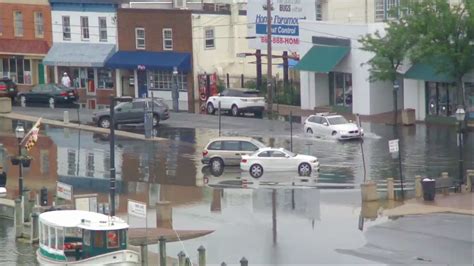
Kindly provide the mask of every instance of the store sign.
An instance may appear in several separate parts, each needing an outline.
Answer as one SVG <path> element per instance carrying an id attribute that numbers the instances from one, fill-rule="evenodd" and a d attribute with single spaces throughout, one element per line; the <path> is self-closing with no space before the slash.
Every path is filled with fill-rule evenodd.
<path id="1" fill-rule="evenodd" d="M 395 140 L 389 140 L 389 151 L 390 153 L 394 153 L 399 152 L 399 140 L 397 139 L 393 139 Z"/>
<path id="2" fill-rule="evenodd" d="M 271 6 L 271 19 L 272 25 L 271 29 L 272 33 L 272 48 L 276 50 L 287 51 L 296 51 L 300 42 L 300 34 L 299 21 L 304 19 L 311 20 L 315 20 L 315 5 L 307 5 L 303 6 L 303 0 L 273 0 Z M 267 46 L 267 0 L 249 0 L 247 6 L 248 37 L 257 37 L 255 38 L 249 38 L 249 48 L 258 49 L 266 50 Z"/>
<path id="3" fill-rule="evenodd" d="M 137 65 L 137 69 L 140 70 L 146 70 L 146 66 L 144 65 Z"/>
<path id="4" fill-rule="evenodd" d="M 134 216 L 142 218 L 146 218 L 147 216 L 147 208 L 146 203 L 129 200 L 128 203 L 128 214 Z"/>
<path id="5" fill-rule="evenodd" d="M 67 200 L 72 200 L 72 186 L 64 183 L 58 182 L 57 183 L 57 197 Z"/>

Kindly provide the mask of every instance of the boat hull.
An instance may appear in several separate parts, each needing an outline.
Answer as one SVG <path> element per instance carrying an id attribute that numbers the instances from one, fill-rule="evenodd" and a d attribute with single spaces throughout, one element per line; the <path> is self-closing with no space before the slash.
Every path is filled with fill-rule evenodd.
<path id="1" fill-rule="evenodd" d="M 100 265 L 129 266 L 142 264 L 141 263 L 140 255 L 136 252 L 131 250 L 122 250 L 108 253 L 77 261 L 63 261 L 53 260 L 42 255 L 39 249 L 37 251 L 37 260 L 40 265 Z"/>

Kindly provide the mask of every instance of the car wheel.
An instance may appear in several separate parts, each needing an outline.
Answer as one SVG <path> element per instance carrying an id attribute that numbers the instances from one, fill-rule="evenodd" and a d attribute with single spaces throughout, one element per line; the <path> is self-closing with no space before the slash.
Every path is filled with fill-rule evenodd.
<path id="1" fill-rule="evenodd" d="M 211 159 L 209 164 L 210 166 L 211 173 L 216 174 L 222 173 L 224 168 L 224 163 L 222 159 L 218 158 L 214 158 L 212 159 Z"/>
<path id="2" fill-rule="evenodd" d="M 207 106 L 207 113 L 209 114 L 213 114 L 215 113 L 215 109 L 212 103 L 209 103 Z"/>
<path id="3" fill-rule="evenodd" d="M 232 116 L 239 116 L 240 112 L 239 114 L 239 110 L 237 106 L 238 105 L 233 105 L 231 108 L 231 112 Z"/>
<path id="4" fill-rule="evenodd" d="M 336 131 L 332 131 L 331 135 L 334 136 L 338 135 L 337 134 L 337 132 Z"/>
<path id="5" fill-rule="evenodd" d="M 155 127 L 159 125 L 159 123 L 160 119 L 158 115 L 154 114 L 156 115 L 153 115 L 153 118 L 152 123 L 153 127 Z"/>
<path id="6" fill-rule="evenodd" d="M 311 128 L 308 128 L 306 132 L 311 135 L 313 135 L 313 132 Z"/>
<path id="7" fill-rule="evenodd" d="M 310 165 L 307 163 L 301 163 L 298 167 L 298 172 L 300 176 L 308 176 L 310 175 L 312 170 Z"/>
<path id="8" fill-rule="evenodd" d="M 100 118 L 98 122 L 98 126 L 102 128 L 110 128 L 111 122 L 109 117 L 104 117 Z"/>
<path id="9" fill-rule="evenodd" d="M 249 170 L 250 175 L 255 178 L 260 178 L 263 174 L 264 171 L 262 166 L 258 164 L 255 164 L 251 166 Z"/>
<path id="10" fill-rule="evenodd" d="M 26 107 L 26 96 L 22 95 L 20 97 L 20 103 L 22 107 Z"/>

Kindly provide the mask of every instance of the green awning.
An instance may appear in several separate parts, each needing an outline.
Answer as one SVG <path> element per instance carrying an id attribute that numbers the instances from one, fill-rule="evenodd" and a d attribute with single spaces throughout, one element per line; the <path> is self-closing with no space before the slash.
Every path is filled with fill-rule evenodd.
<path id="1" fill-rule="evenodd" d="M 448 83 L 455 82 L 455 78 L 453 78 L 450 74 L 446 73 L 441 73 L 437 70 L 435 66 L 437 63 L 442 64 L 446 64 L 446 61 L 439 58 L 434 59 L 430 60 L 431 63 L 416 63 L 405 73 L 404 77 L 407 79 L 411 79 L 428 81 L 437 82 L 446 82 Z"/>
<path id="2" fill-rule="evenodd" d="M 337 46 L 313 46 L 304 56 L 300 61 L 295 67 L 294 69 L 312 72 L 327 73 L 333 70 L 338 63 L 349 53 L 351 47 Z"/>

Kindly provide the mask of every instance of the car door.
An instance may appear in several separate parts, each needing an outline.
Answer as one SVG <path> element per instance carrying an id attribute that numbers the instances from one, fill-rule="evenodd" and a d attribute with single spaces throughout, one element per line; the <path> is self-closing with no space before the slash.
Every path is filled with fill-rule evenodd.
<path id="1" fill-rule="evenodd" d="M 326 117 L 321 117 L 321 121 L 320 125 L 321 129 L 321 132 L 323 136 L 331 136 L 331 133 L 332 131 L 329 125 L 329 123 Z"/>
<path id="2" fill-rule="evenodd" d="M 275 150 L 271 152 L 271 166 L 272 170 L 279 170 L 283 171 L 292 169 L 293 167 L 291 163 L 291 158 L 287 158 L 287 154 L 281 151 Z"/>
<path id="3" fill-rule="evenodd" d="M 115 121 L 118 123 L 125 123 L 130 121 L 131 119 L 132 102 L 127 102 L 125 103 L 121 103 L 115 107 Z"/>
<path id="4" fill-rule="evenodd" d="M 146 101 L 137 101 L 136 102 L 132 102 L 132 109 L 130 115 L 130 120 L 135 123 L 143 123 L 144 121 L 144 117 Z"/>
<path id="5" fill-rule="evenodd" d="M 222 157 L 223 155 L 225 165 L 238 165 L 240 164 L 241 156 L 240 141 L 228 140 L 224 141 L 223 140 L 223 144 Z"/>
<path id="6" fill-rule="evenodd" d="M 43 87 L 46 85 L 42 84 L 34 87 L 31 91 L 24 94 L 27 102 L 32 102 L 30 103 L 39 102 L 40 100 L 40 95 L 42 88 Z"/>
<path id="7" fill-rule="evenodd" d="M 253 164 L 257 163 L 259 164 L 263 167 L 264 171 L 269 170 L 271 170 L 272 166 L 271 157 L 271 151 L 263 151 L 259 153 L 254 157 L 252 159 L 254 160 L 250 163 Z"/>

